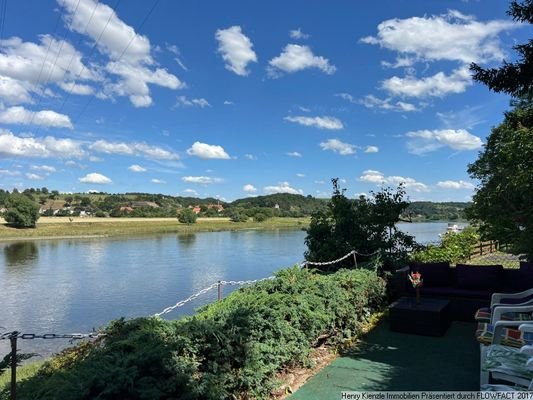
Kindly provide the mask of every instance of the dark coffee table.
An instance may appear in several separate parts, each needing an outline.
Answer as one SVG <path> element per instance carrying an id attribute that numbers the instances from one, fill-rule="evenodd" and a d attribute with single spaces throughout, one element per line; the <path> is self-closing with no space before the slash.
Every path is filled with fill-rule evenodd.
<path id="1" fill-rule="evenodd" d="M 398 332 L 409 333 L 430 336 L 442 336 L 446 331 L 450 324 L 450 302 L 444 299 L 422 298 L 420 304 L 416 304 L 416 299 L 409 297 L 402 297 L 389 306 L 390 330 Z"/>

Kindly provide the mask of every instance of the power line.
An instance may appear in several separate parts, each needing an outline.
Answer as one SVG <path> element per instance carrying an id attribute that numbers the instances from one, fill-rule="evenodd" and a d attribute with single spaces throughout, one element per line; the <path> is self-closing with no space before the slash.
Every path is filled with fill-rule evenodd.
<path id="1" fill-rule="evenodd" d="M 61 41 L 60 42 L 60 46 L 56 54 L 56 56 L 53 63 L 47 78 L 42 82 L 46 82 L 49 81 L 52 75 L 54 69 L 56 65 L 62 50 L 63 46 L 71 31 L 67 28 L 66 31 Z M 82 0 L 78 0 L 78 2 L 75 9 L 73 13 L 73 15 L 75 15 Z M 33 108 L 37 109 L 40 105 L 42 100 L 42 96 L 40 96 L 37 105 Z M 30 122 L 30 126 L 32 124 L 35 117 L 36 113 L 34 113 Z M 65 68 L 65 73 L 67 72 L 69 68 L 67 68 L 66 70 Z M 72 60 L 74 56 L 75 55 L 70 59 Z M 70 68 L 70 63 L 69 66 Z"/>
<path id="2" fill-rule="evenodd" d="M 143 19 L 141 23 L 137 28 L 137 31 L 140 31 L 151 15 L 161 0 L 156 0 L 146 15 Z M 77 123 L 94 99 L 95 98 L 91 96 L 84 106 L 81 111 L 73 121 L 73 123 Z M 119 57 L 115 62 L 119 63 L 122 58 L 131 45 L 133 41 L 137 36 L 137 32 L 136 34 L 134 30 L 134 34 L 126 46 L 121 53 Z"/>

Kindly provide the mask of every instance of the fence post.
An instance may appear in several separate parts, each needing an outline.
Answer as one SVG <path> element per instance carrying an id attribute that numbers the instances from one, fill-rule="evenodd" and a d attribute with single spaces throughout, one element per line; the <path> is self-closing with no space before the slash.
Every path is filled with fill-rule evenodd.
<path id="1" fill-rule="evenodd" d="M 220 301 L 222 296 L 221 289 L 222 287 L 221 282 L 219 279 L 217 287 L 218 289 L 218 300 Z"/>
<path id="2" fill-rule="evenodd" d="M 18 332 L 14 331 L 10 336 L 11 350 L 11 381 L 10 394 L 11 400 L 16 400 L 17 396 L 16 389 L 16 379 L 17 357 L 17 338 Z"/>
<path id="3" fill-rule="evenodd" d="M 357 261 L 356 254 L 354 251 L 353 255 L 355 268 L 359 267 L 358 266 Z"/>
<path id="4" fill-rule="evenodd" d="M 481 242 L 479 243 L 480 251 L 480 256 L 484 255 L 483 254 L 483 242 Z"/>

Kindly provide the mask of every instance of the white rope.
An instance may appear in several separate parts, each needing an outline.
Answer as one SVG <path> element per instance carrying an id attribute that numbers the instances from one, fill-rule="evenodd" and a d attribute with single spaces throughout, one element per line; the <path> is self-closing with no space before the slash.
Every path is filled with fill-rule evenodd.
<path id="1" fill-rule="evenodd" d="M 227 281 L 221 280 L 205 288 L 183 300 L 179 301 L 175 304 L 164 309 L 160 312 L 153 315 L 154 316 L 160 316 L 169 313 L 182 306 L 194 300 L 200 296 L 219 286 L 238 286 L 254 284 L 262 281 L 275 279 L 274 275 L 269 277 L 255 280 L 246 280 L 234 281 L 236 280 Z M 353 255 L 370 256 L 377 254 L 379 252 L 377 251 L 371 254 L 361 254 L 354 250 L 339 259 L 327 262 L 317 262 L 305 261 L 300 264 L 301 269 L 307 265 L 312 265 L 321 266 L 334 264 L 344 260 Z"/>

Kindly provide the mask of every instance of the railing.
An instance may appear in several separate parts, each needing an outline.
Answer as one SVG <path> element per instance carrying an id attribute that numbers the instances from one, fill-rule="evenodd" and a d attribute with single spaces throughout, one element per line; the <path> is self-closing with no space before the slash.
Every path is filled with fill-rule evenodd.
<path id="1" fill-rule="evenodd" d="M 11 377 L 10 394 L 11 400 L 16 400 L 17 395 L 16 390 L 16 371 L 18 359 L 17 356 L 18 348 L 17 343 L 19 339 L 27 340 L 40 339 L 70 339 L 71 341 L 83 339 L 101 339 L 107 335 L 98 332 L 84 333 L 55 334 L 53 333 L 40 334 L 28 333 L 22 333 L 17 331 L 0 333 L 0 340 L 9 340 L 11 345 L 10 360 Z M 217 299 L 222 300 L 222 286 L 239 286 L 248 285 L 267 280 L 275 279 L 274 275 L 264 278 L 255 280 L 227 281 L 220 280 L 194 294 L 183 300 L 178 301 L 177 303 L 164 309 L 160 312 L 151 315 L 157 317 L 171 312 L 178 308 L 183 306 L 199 297 L 216 288 L 218 293 Z M 344 260 L 350 257 L 353 257 L 355 267 L 357 267 L 357 255 L 362 256 L 372 256 L 378 253 L 367 254 L 363 254 L 353 250 L 344 256 L 338 259 L 326 262 L 318 262 L 304 261 L 298 265 L 302 268 L 310 266 L 322 266 L 334 264 Z"/>
<path id="2" fill-rule="evenodd" d="M 500 247 L 499 242 L 491 240 L 492 241 L 479 242 L 474 248 L 469 257 L 469 259 L 476 257 L 478 257 L 489 254 L 499 251 Z"/>

